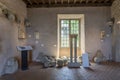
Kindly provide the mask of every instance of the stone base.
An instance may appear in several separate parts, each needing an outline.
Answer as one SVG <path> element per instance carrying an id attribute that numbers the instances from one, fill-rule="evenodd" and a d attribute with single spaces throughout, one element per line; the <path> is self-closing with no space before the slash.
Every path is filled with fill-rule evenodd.
<path id="1" fill-rule="evenodd" d="M 80 63 L 76 62 L 77 63 L 68 63 L 68 67 L 73 68 L 80 68 Z"/>

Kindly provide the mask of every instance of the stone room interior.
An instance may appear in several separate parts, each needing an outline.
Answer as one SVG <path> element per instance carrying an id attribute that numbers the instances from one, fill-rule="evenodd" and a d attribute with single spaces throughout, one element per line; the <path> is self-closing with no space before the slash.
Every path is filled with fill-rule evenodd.
<path id="1" fill-rule="evenodd" d="M 119 80 L 120 78 L 120 0 L 0 0 L 0 80 Z"/>

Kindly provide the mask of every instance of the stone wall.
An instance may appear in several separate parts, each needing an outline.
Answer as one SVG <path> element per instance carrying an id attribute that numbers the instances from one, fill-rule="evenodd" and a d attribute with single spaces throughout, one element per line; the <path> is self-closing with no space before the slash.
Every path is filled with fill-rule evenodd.
<path id="1" fill-rule="evenodd" d="M 115 18 L 114 27 L 113 25 L 113 30 L 112 43 L 112 50 L 113 60 L 119 62 L 120 62 L 120 24 L 117 23 L 120 21 L 120 0 L 115 0 L 112 5 L 111 10 L 112 15 L 110 16 Z"/>
<path id="2" fill-rule="evenodd" d="M 61 8 L 28 8 L 28 17 L 32 25 L 30 26 L 32 27 L 27 28 L 27 32 L 28 44 L 33 45 L 35 48 L 33 52 L 33 56 L 34 60 L 35 60 L 38 54 L 38 53 L 42 52 L 48 55 L 58 56 L 57 55 L 57 45 L 58 47 L 57 38 L 57 32 L 58 28 L 57 21 L 57 14 L 85 14 L 85 51 L 89 53 L 90 58 L 91 60 L 97 50 L 101 50 L 105 56 L 109 59 L 110 56 L 111 58 L 111 34 L 108 28 L 109 28 L 107 24 L 108 19 L 111 17 L 111 12 L 110 7 L 69 7 L 65 8 L 63 7 Z M 106 36 L 103 42 L 101 42 L 100 38 L 100 32 L 104 30 L 107 35 L 109 35 L 107 38 Z M 37 30 L 40 34 L 40 39 L 38 40 L 36 40 L 34 34 Z"/>
<path id="3" fill-rule="evenodd" d="M 119 21 L 120 19 L 120 0 L 115 0 L 112 5 L 111 9 L 111 13 L 112 17 L 114 17 L 116 21 Z"/>
<path id="4" fill-rule="evenodd" d="M 2 75 L 4 68 L 5 63 L 8 58 L 11 57 L 18 55 L 17 51 L 16 46 L 20 44 L 21 42 L 18 38 L 18 30 L 19 24 L 15 23 L 17 22 L 12 22 L 6 18 L 3 14 L 0 14 L 0 75 Z M 8 10 L 12 12 L 18 16 L 19 16 L 19 18 L 23 23 L 25 16 L 26 18 L 27 13 L 27 9 L 25 4 L 24 4 L 22 0 L 0 0 L 0 4 L 1 3 L 6 6 Z"/>

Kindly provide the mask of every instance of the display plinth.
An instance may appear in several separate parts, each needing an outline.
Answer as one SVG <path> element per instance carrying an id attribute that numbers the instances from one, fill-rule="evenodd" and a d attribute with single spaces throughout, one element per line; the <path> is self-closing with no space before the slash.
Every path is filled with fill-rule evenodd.
<path id="1" fill-rule="evenodd" d="M 18 51 L 20 51 L 21 55 L 20 66 L 21 70 L 27 70 L 28 68 L 28 64 L 29 60 L 28 62 L 29 58 L 28 60 L 29 52 L 30 50 L 31 52 L 32 48 L 31 46 L 17 46 Z"/>
<path id="2" fill-rule="evenodd" d="M 75 63 L 70 63 L 72 62 L 68 63 L 68 67 L 71 68 L 80 68 L 80 66 L 81 64 L 77 62 Z"/>

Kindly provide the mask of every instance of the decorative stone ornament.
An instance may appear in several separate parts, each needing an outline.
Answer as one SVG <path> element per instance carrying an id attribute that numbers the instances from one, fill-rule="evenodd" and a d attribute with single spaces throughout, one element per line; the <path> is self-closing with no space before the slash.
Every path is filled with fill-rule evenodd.
<path id="1" fill-rule="evenodd" d="M 21 23 L 21 21 L 19 17 L 11 11 L 10 12 L 9 8 L 7 8 L 4 4 L 0 3 L 0 14 L 3 14 L 9 21 L 14 22 L 14 21 L 19 24 Z"/>
<path id="2" fill-rule="evenodd" d="M 7 15 L 8 20 L 12 21 L 13 23 L 15 20 L 15 14 L 11 13 L 13 12 L 8 11 L 8 17 Z"/>
<path id="3" fill-rule="evenodd" d="M 15 15 L 13 13 L 6 9 L 3 9 L 2 11 L 4 15 L 5 15 L 7 19 L 11 21 L 15 21 Z"/>
<path id="4" fill-rule="evenodd" d="M 106 58 L 101 51 L 102 50 L 98 50 L 95 55 L 94 60 L 95 63 L 100 63 L 106 61 Z"/>
<path id="5" fill-rule="evenodd" d="M 20 18 L 16 15 L 15 16 L 15 22 L 19 24 L 21 23 L 21 22 Z"/>
<path id="6" fill-rule="evenodd" d="M 30 21 L 27 19 L 25 19 L 24 23 L 26 27 L 30 27 L 31 25 Z"/>
<path id="7" fill-rule="evenodd" d="M 3 9 L 2 12 L 8 20 L 12 22 L 16 21 L 16 17 L 14 13 L 13 13 L 7 9 Z"/>
<path id="8" fill-rule="evenodd" d="M 8 15 L 8 10 L 7 9 L 3 9 L 2 12 L 7 18 Z"/>

